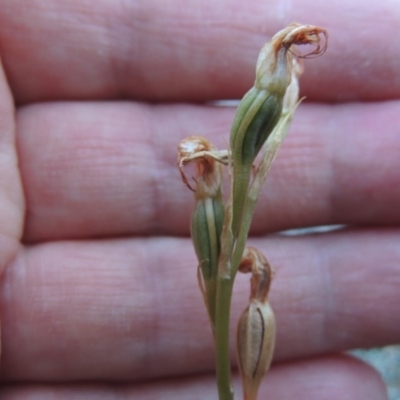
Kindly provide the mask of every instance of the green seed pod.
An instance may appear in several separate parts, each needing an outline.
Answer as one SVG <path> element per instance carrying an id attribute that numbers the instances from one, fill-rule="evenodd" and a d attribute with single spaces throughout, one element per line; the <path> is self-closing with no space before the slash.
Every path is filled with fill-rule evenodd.
<path id="1" fill-rule="evenodd" d="M 244 210 L 251 174 L 252 166 L 259 152 L 277 124 L 282 114 L 283 102 L 286 90 L 290 83 L 292 65 L 291 56 L 288 56 L 288 48 L 275 44 L 274 39 L 267 43 L 260 52 L 256 68 L 256 79 L 254 85 L 243 98 L 238 107 L 232 127 L 230 136 L 230 140 L 233 168 L 233 183 L 232 187 L 233 199 L 232 233 L 236 238 L 239 234 L 241 221 Z"/>
<path id="2" fill-rule="evenodd" d="M 234 120 L 230 136 L 232 156 L 234 167 L 250 169 L 258 153 L 275 126 L 279 120 L 282 110 L 284 93 L 271 93 L 266 90 L 261 90 L 253 87 L 244 97 L 239 106 Z"/>
<path id="3" fill-rule="evenodd" d="M 204 199 L 199 199 L 196 203 L 191 222 L 191 234 L 196 254 L 202 271 L 203 277 L 206 281 L 216 276 L 216 270 L 218 263 L 218 258 L 220 250 L 220 237 L 222 229 L 224 217 L 224 206 L 221 200 L 217 198 L 208 198 Z"/>
<path id="4" fill-rule="evenodd" d="M 234 236 L 238 235 L 239 228 L 242 215 L 245 204 L 253 163 L 260 150 L 278 122 L 282 113 L 283 100 L 286 86 L 282 92 L 277 91 L 271 92 L 268 90 L 253 87 L 244 97 L 238 108 L 231 132 L 231 146 L 233 166 L 233 213 L 232 232 Z"/>
<path id="5" fill-rule="evenodd" d="M 204 288 L 204 298 L 212 324 L 214 327 L 215 319 L 216 287 L 217 283 L 218 262 L 220 251 L 220 240 L 224 218 L 224 207 L 222 197 L 212 198 L 198 199 L 192 216 L 191 225 L 191 231 L 192 239 L 197 257 L 199 262 Z"/>
<path id="6" fill-rule="evenodd" d="M 248 169 L 252 164 L 261 148 L 279 120 L 282 110 L 284 96 L 291 79 L 292 57 L 287 48 L 276 42 L 275 36 L 271 41 L 265 44 L 259 55 L 256 68 L 256 77 L 254 85 L 244 97 L 239 105 L 231 130 L 230 141 L 233 163 L 239 167 L 244 167 Z"/>
<path id="7" fill-rule="evenodd" d="M 299 65 L 294 59 L 293 45 L 311 44 L 315 45 L 315 49 L 307 55 L 302 57 L 321 55 L 326 49 L 326 44 L 321 46 L 321 34 L 327 39 L 327 32 L 319 27 L 294 23 L 279 32 L 268 42 L 262 47 L 257 61 L 254 87 L 246 94 L 239 105 L 231 131 L 230 141 L 233 163 L 239 166 L 247 166 L 253 162 L 262 146 L 279 120 L 282 110 L 283 99 L 293 76 L 293 68 L 299 70 Z"/>
<path id="8" fill-rule="evenodd" d="M 283 97 L 275 94 L 271 94 L 264 100 L 249 126 L 247 132 L 243 140 L 242 149 L 242 163 L 249 165 L 253 163 L 256 156 L 279 120 L 282 110 L 282 101 Z"/>
<path id="9" fill-rule="evenodd" d="M 198 136 L 192 136 L 182 140 L 178 147 L 178 162 L 183 181 L 194 193 L 196 202 L 191 221 L 191 235 L 198 261 L 198 273 L 199 285 L 203 295 L 213 327 L 215 323 L 215 310 L 218 264 L 221 246 L 220 239 L 224 221 L 224 208 L 222 192 L 222 169 L 227 157 L 227 153 L 219 151 L 205 138 Z M 191 187 L 183 171 L 183 166 L 190 162 L 195 163 L 195 174 L 194 179 L 196 184 L 195 189 Z"/>

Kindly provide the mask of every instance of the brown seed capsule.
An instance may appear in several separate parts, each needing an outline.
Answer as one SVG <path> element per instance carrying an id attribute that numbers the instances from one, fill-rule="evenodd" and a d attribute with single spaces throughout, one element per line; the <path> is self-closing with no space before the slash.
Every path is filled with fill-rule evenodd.
<path id="1" fill-rule="evenodd" d="M 237 335 L 237 346 L 238 360 L 242 381 L 244 397 L 245 400 L 255 400 L 257 397 L 258 390 L 263 378 L 271 363 L 275 344 L 276 327 L 274 314 L 268 302 L 262 303 L 252 299 L 248 308 L 242 315 L 239 321 Z"/>
<path id="2" fill-rule="evenodd" d="M 241 317 L 238 324 L 237 337 L 237 357 L 242 380 L 244 397 L 245 400 L 256 400 L 259 387 L 265 373 L 268 369 L 271 363 L 275 344 L 276 326 L 274 314 L 267 299 L 271 280 L 271 269 L 266 259 L 257 249 L 247 247 L 239 267 L 239 272 L 252 272 L 251 285 L 250 304 Z"/>

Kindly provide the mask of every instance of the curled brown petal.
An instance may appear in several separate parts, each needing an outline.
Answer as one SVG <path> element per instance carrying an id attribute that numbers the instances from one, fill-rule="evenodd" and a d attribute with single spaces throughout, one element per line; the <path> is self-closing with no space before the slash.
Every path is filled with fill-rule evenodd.
<path id="1" fill-rule="evenodd" d="M 199 157 L 199 153 L 207 152 L 215 149 L 213 145 L 206 139 L 200 136 L 191 136 L 181 141 L 178 146 L 178 163 L 180 170 L 188 163 L 192 161 L 196 161 L 196 178 L 208 174 L 212 171 L 214 166 L 214 162 L 211 158 L 209 159 L 205 156 Z"/>
<path id="2" fill-rule="evenodd" d="M 273 37 L 276 38 L 278 43 L 300 58 L 313 58 L 321 55 L 327 50 L 328 37 L 328 33 L 325 29 L 312 25 L 301 25 L 296 23 L 293 23 Z M 314 49 L 310 52 L 304 55 L 299 55 L 293 52 L 290 46 L 297 45 L 306 45 L 306 44 L 314 46 Z"/>

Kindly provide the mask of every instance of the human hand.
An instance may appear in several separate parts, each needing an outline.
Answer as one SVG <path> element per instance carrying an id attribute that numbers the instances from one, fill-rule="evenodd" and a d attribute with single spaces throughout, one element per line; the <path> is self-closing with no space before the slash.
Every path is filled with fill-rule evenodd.
<path id="1" fill-rule="evenodd" d="M 235 109 L 201 104 L 212 99 L 239 98 L 252 84 L 258 50 L 271 35 L 293 20 L 327 27 L 331 37 L 326 55 L 305 65 L 301 88 L 311 101 L 300 106 L 290 132 L 271 171 L 256 215 L 253 233 L 261 235 L 252 241 L 267 257 L 277 272 L 271 288 L 271 303 L 276 313 L 278 333 L 275 362 L 259 395 L 271 399 L 384 399 L 386 393 L 378 375 L 365 365 L 339 353 L 348 349 L 400 342 L 399 288 L 400 159 L 399 110 L 400 83 L 396 73 L 400 49 L 393 37 L 397 20 L 395 2 L 330 4 L 318 5 L 304 0 L 293 9 L 284 9 L 285 2 L 246 4 L 235 1 L 175 3 L 155 2 L 0 1 L 0 49 L 5 74 L 0 80 L 0 264 L 4 272 L 0 293 L 2 330 L 2 399 L 189 399 L 216 398 L 212 337 L 196 280 L 196 262 L 187 227 L 194 199 L 181 182 L 175 163 L 177 142 L 193 133 L 203 135 L 225 147 Z M 274 234 L 284 229 L 345 223 L 349 228 L 321 235 L 286 237 Z M 233 310 L 234 321 L 245 307 L 249 282 L 239 279 Z"/>

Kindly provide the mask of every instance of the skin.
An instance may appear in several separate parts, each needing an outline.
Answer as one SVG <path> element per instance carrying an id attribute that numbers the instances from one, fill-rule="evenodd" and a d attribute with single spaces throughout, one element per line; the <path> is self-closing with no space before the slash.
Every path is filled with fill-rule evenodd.
<path id="1" fill-rule="evenodd" d="M 271 288 L 271 304 L 276 313 L 278 330 L 275 362 L 262 387 L 260 399 L 386 399 L 385 388 L 377 373 L 362 363 L 340 353 L 350 348 L 380 346 L 400 342 L 400 246 L 400 113 L 399 44 L 393 39 L 400 12 L 397 0 L 318 2 L 303 0 L 294 5 L 281 1 L 247 3 L 235 0 L 182 2 L 149 1 L 110 1 L 0 0 L 0 240 L 2 349 L 0 398 L 5 399 L 216 399 L 216 390 L 213 375 L 213 345 L 205 311 L 196 282 L 196 261 L 189 237 L 189 216 L 193 202 L 192 193 L 182 184 L 175 162 L 177 143 L 186 136 L 202 133 L 220 147 L 226 146 L 234 108 L 200 104 L 218 98 L 240 98 L 252 84 L 258 50 L 267 38 L 293 20 L 325 26 L 331 35 L 326 55 L 306 62 L 302 88 L 309 101 L 299 107 L 292 129 L 275 162 L 255 216 L 252 244 L 262 251 L 276 271 Z M 345 223 L 349 228 L 319 235 L 288 237 L 275 234 L 282 229 Z M 246 306 L 249 280 L 239 277 L 232 318 L 237 318 Z"/>

